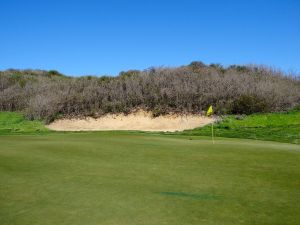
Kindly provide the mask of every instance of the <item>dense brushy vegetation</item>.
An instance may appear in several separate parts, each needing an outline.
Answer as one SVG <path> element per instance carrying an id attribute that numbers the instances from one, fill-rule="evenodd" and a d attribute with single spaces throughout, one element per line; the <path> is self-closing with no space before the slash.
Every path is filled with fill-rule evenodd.
<path id="1" fill-rule="evenodd" d="M 287 76 L 281 72 L 264 67 L 250 66 L 230 66 L 225 68 L 218 64 L 205 65 L 200 62 L 193 62 L 189 65 L 176 68 L 151 68 L 144 71 L 133 70 L 122 72 L 116 77 L 96 77 L 92 76 L 78 77 L 67 77 L 56 71 L 24 70 L 9 70 L 0 72 L 0 111 L 23 111 L 31 119 L 42 119 L 48 122 L 60 116 L 98 116 L 106 113 L 129 112 L 134 109 L 139 108 L 152 111 L 156 115 L 173 112 L 186 113 L 202 113 L 210 104 L 214 105 L 217 113 L 222 114 L 232 113 L 237 114 L 249 114 L 257 112 L 264 112 L 283 111 L 300 103 L 300 79 L 292 76 Z"/>

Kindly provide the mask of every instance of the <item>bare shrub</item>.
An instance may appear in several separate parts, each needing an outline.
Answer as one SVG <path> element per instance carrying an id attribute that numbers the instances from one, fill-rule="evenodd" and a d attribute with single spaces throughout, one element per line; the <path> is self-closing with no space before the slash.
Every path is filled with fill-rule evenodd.
<path id="1" fill-rule="evenodd" d="M 17 70 L 9 70 L 0 72 L 0 111 L 24 111 L 30 119 L 42 119 L 48 122 L 60 116 L 69 117 L 84 116 L 97 116 L 107 113 L 129 112 L 137 108 L 152 111 L 155 116 L 172 112 L 185 113 L 200 113 L 206 110 L 209 105 L 214 105 L 217 113 L 222 114 L 232 113 L 239 114 L 248 114 L 256 112 L 269 112 L 286 110 L 300 103 L 300 80 L 295 76 L 288 76 L 281 72 L 266 67 L 250 66 L 231 66 L 225 68 L 219 64 L 212 64 L 208 66 L 200 62 L 194 62 L 189 65 L 176 68 L 151 68 L 144 71 L 133 70 L 122 72 L 116 77 L 100 77 L 90 76 L 74 78 L 65 76 L 56 71 L 27 70 L 23 71 Z"/>

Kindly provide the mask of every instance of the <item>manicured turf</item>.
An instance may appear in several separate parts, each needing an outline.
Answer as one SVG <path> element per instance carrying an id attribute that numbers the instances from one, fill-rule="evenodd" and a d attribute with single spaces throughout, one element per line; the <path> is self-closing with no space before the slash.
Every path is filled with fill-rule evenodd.
<path id="1" fill-rule="evenodd" d="M 236 139 L 217 139 L 214 146 L 209 139 L 195 137 L 191 140 L 187 137 L 141 134 L 130 134 L 115 132 L 99 132 L 95 133 L 56 133 L 32 136 L 10 135 L 0 136 L 0 225 L 29 224 L 73 224 L 203 224 L 207 225 L 214 224 L 230 225 L 235 224 L 267 225 L 284 224 L 300 224 L 300 150 L 299 145 Z"/>
<path id="2" fill-rule="evenodd" d="M 216 136 L 221 137 L 245 138 L 261 140 L 267 140 L 297 144 L 300 144 L 300 110 L 298 106 L 298 109 L 292 110 L 288 112 L 282 113 L 255 114 L 243 117 L 239 116 L 228 116 L 224 119 L 218 123 L 214 125 L 214 131 Z M 211 126 L 209 125 L 204 127 L 186 131 L 179 133 L 185 135 L 207 136 L 211 136 Z"/>

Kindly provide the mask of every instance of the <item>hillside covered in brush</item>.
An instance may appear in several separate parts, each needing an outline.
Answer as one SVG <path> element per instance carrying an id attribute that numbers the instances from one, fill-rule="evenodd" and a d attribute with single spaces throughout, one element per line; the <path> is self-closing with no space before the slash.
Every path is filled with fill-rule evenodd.
<path id="1" fill-rule="evenodd" d="M 8 70 L 0 72 L 0 111 L 23 111 L 28 118 L 35 119 L 41 119 L 49 122 L 58 117 L 98 116 L 108 113 L 128 113 L 133 110 L 139 108 L 152 112 L 154 116 L 170 113 L 203 113 L 211 103 L 218 114 L 249 114 L 257 112 L 268 112 L 283 111 L 300 104 L 300 79 L 292 75 L 288 76 L 282 72 L 265 67 L 257 66 L 230 66 L 226 68 L 218 64 L 206 65 L 200 62 L 193 62 L 189 65 L 173 68 L 151 68 L 143 71 L 133 70 L 122 72 L 117 76 L 104 76 L 98 77 L 94 76 L 72 77 L 66 76 L 56 71 L 28 70 Z"/>

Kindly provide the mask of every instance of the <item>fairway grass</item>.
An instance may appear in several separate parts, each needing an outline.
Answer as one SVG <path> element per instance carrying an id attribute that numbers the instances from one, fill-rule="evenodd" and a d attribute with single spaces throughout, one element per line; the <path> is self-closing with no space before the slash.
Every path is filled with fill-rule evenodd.
<path id="1" fill-rule="evenodd" d="M 120 133 L 121 132 L 98 132 L 96 133 L 51 133 L 44 135 L 11 135 L 0 136 L 0 225 L 29 224 L 41 224 L 45 225 L 70 224 L 74 225 L 81 224 L 166 224 L 179 225 L 183 224 L 226 225 L 238 224 L 267 225 L 300 224 L 300 150 L 299 145 L 249 140 L 229 139 L 216 139 L 214 146 L 209 139 L 194 137 Z"/>

